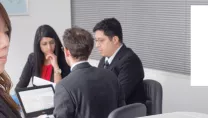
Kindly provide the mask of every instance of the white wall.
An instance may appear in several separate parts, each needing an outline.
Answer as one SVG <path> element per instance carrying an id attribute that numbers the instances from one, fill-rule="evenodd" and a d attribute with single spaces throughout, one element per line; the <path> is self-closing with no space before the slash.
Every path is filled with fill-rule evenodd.
<path id="1" fill-rule="evenodd" d="M 208 115 L 208 87 L 194 87 L 190 86 L 190 76 L 183 75 L 179 74 L 172 73 L 156 70 L 146 68 L 144 69 L 145 73 L 145 79 L 151 79 L 156 80 L 162 84 L 163 90 L 163 112 L 185 111 L 192 111 L 196 112 L 207 113 Z M 89 61 L 91 65 L 96 66 L 97 66 L 99 61 L 91 59 Z"/>
<path id="2" fill-rule="evenodd" d="M 28 0 L 29 2 L 29 15 L 27 16 L 10 16 L 10 17 L 12 24 L 12 28 L 13 28 L 11 41 L 9 54 L 8 59 L 6 66 L 6 69 L 9 74 L 10 75 L 15 86 L 18 81 L 23 68 L 26 62 L 28 56 L 33 50 L 33 43 L 36 30 L 40 25 L 44 24 L 48 24 L 52 26 L 57 32 L 61 39 L 61 37 L 65 29 L 71 27 L 71 1 L 69 0 Z"/>

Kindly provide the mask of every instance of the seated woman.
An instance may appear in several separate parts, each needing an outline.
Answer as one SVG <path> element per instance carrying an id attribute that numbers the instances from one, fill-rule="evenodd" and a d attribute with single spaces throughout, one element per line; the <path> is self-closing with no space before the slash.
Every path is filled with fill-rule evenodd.
<path id="1" fill-rule="evenodd" d="M 10 41 L 11 29 L 11 24 L 7 13 L 2 4 L 0 2 L 0 118 L 21 118 L 19 111 L 20 110 L 19 106 L 15 103 L 9 93 L 12 86 L 12 84 L 8 75 L 5 70 L 5 65 L 7 61 L 8 50 Z"/>
<path id="2" fill-rule="evenodd" d="M 58 36 L 54 29 L 51 26 L 47 25 L 42 25 L 37 29 L 34 42 L 34 52 L 30 54 L 27 61 L 20 78 L 18 84 L 16 85 L 16 89 L 20 88 L 24 88 L 27 87 L 31 79 L 35 76 L 39 77 L 44 79 L 55 83 L 59 82 L 59 81 L 70 73 L 70 68 L 66 62 L 64 55 L 64 53 L 61 48 L 62 48 L 62 45 Z"/>

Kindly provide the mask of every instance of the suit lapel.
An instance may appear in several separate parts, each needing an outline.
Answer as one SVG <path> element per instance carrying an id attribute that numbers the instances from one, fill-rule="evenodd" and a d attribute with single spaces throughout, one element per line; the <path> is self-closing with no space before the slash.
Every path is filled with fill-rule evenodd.
<path id="1" fill-rule="evenodd" d="M 111 70 L 112 70 L 117 61 L 121 59 L 125 54 L 127 48 L 124 43 L 123 45 L 116 55 L 115 56 L 110 65 L 108 69 Z M 102 58 L 99 63 L 98 67 L 100 68 L 104 68 L 105 58 L 106 57 L 102 57 Z"/>
<path id="2" fill-rule="evenodd" d="M 81 69 L 86 68 L 88 68 L 93 67 L 87 62 L 83 62 L 85 63 L 81 63 L 77 65 L 74 67 L 73 68 L 71 72 Z"/>
<path id="3" fill-rule="evenodd" d="M 111 63 L 109 67 L 110 70 L 112 70 L 115 64 L 125 55 L 126 47 L 124 44 L 123 45 L 116 55 L 115 56 Z"/>
<path id="4" fill-rule="evenodd" d="M 106 57 L 102 57 L 99 63 L 98 68 L 104 68 L 105 58 Z"/>

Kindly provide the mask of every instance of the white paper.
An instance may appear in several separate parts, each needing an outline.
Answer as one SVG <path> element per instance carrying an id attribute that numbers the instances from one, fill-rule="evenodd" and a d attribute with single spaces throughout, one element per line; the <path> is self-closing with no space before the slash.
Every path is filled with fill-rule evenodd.
<path id="1" fill-rule="evenodd" d="M 33 80 L 33 84 L 37 86 L 45 85 L 52 84 L 55 89 L 56 84 L 50 81 L 45 80 L 42 78 L 41 78 L 34 76 Z"/>
<path id="2" fill-rule="evenodd" d="M 40 115 L 42 116 L 38 116 L 37 118 L 56 118 L 52 115 Z"/>

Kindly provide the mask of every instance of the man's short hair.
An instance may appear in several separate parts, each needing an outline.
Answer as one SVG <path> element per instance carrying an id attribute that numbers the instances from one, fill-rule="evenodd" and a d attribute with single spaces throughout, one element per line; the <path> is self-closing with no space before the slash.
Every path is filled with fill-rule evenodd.
<path id="1" fill-rule="evenodd" d="M 103 31 L 105 35 L 109 37 L 110 39 L 114 36 L 118 36 L 120 43 L 123 43 L 123 39 L 122 28 L 120 22 L 115 18 L 107 18 L 97 23 L 93 29 L 93 32 L 97 32 L 95 31 L 99 30 Z"/>
<path id="2" fill-rule="evenodd" d="M 70 52 L 73 57 L 79 60 L 87 60 L 89 58 L 89 54 L 90 55 L 94 45 L 94 40 L 92 35 L 87 30 L 77 27 L 73 27 L 75 28 L 70 28 L 65 30 L 63 37 L 63 41 L 65 48 L 67 48 Z"/>

